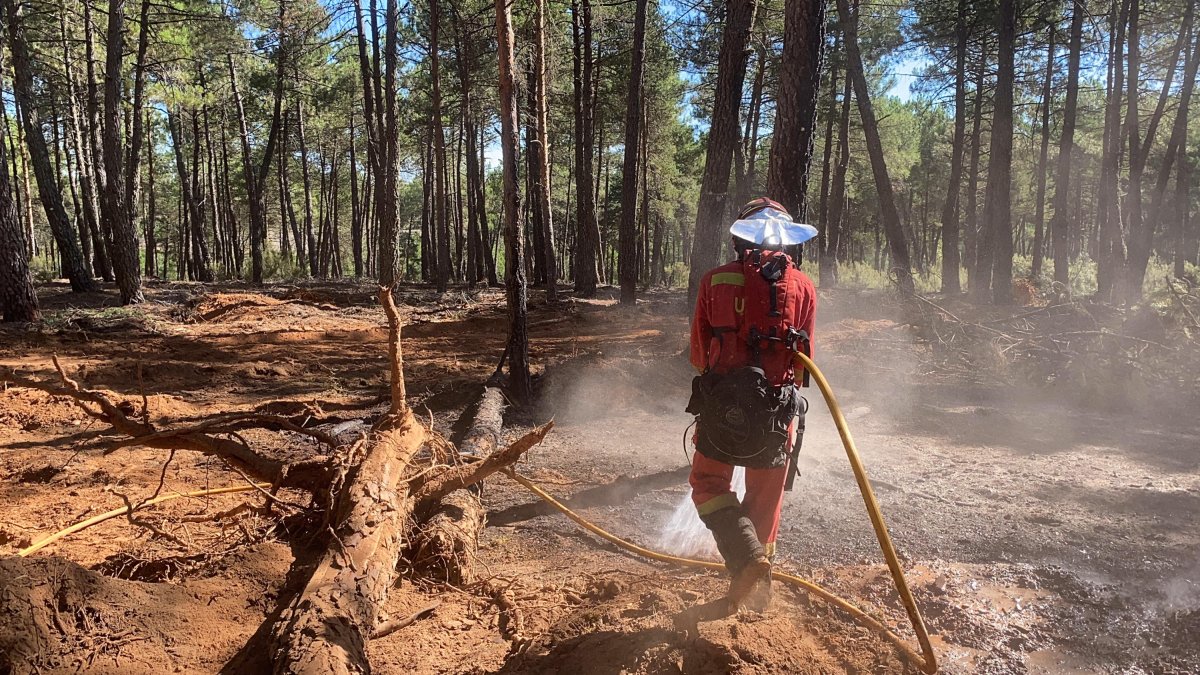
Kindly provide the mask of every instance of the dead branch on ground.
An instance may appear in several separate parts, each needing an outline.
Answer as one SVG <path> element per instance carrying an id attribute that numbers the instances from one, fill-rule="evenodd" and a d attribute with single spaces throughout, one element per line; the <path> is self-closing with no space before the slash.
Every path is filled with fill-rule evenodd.
<path id="1" fill-rule="evenodd" d="M 62 384 L 32 379 L 9 369 L 0 372 L 0 378 L 15 385 L 70 399 L 91 418 L 109 424 L 116 433 L 129 437 L 116 442 L 116 447 L 135 445 L 168 450 L 182 449 L 195 451 L 224 458 L 239 465 L 250 474 L 269 481 L 280 487 L 294 487 L 316 492 L 329 485 L 330 470 L 327 458 L 322 456 L 299 462 L 289 463 L 260 454 L 247 444 L 219 436 L 253 428 L 280 429 L 308 435 L 324 442 L 333 441 L 328 435 L 313 429 L 304 429 L 281 417 L 255 414 L 228 417 L 191 427 L 159 430 L 149 423 L 136 421 L 130 418 L 124 409 L 125 403 L 118 404 L 102 393 L 85 388 L 68 376 L 56 356 L 53 361 Z"/>

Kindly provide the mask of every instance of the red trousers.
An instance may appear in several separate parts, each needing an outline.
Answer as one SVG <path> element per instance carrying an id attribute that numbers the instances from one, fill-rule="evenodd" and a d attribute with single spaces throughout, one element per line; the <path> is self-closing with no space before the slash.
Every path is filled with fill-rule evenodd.
<path id="1" fill-rule="evenodd" d="M 770 469 L 745 469 L 746 491 L 741 506 L 754 525 L 760 542 L 764 544 L 768 556 L 773 556 L 780 517 L 788 466 L 781 467 Z M 692 498 L 700 514 L 705 515 L 739 503 L 731 485 L 733 466 L 707 457 L 697 451 L 694 455 L 689 481 L 693 491 Z"/>

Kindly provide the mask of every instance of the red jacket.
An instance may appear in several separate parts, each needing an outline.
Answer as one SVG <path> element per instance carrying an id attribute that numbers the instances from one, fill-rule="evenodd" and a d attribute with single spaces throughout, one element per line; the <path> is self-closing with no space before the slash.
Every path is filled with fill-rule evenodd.
<path id="1" fill-rule="evenodd" d="M 811 352 L 816 306 L 816 291 L 811 279 L 803 272 L 789 264 L 782 277 L 776 282 L 778 307 L 782 317 L 767 319 L 770 293 L 754 291 L 754 298 L 747 297 L 746 288 L 761 288 L 761 279 L 746 279 L 747 274 L 758 274 L 748 270 L 742 261 L 738 260 L 713 269 L 702 278 L 691 329 L 690 358 L 692 365 L 701 371 L 714 370 L 720 374 L 748 365 L 761 365 L 768 379 L 777 386 L 787 383 L 793 379 L 793 355 L 781 345 L 766 345 L 761 351 L 762 364 L 756 364 L 752 349 L 748 341 L 749 323 L 758 321 L 783 322 L 796 329 L 805 331 L 809 335 Z"/>

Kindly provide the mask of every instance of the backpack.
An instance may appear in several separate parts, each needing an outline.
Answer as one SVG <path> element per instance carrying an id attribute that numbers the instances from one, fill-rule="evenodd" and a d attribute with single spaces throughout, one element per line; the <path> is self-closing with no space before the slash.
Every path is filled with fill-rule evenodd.
<path id="1" fill-rule="evenodd" d="M 808 407 L 793 381 L 793 350 L 807 347 L 807 336 L 788 323 L 790 304 L 798 302 L 795 288 L 786 281 L 791 260 L 780 251 L 752 249 L 743 252 L 741 291 L 734 301 L 737 318 L 736 331 L 727 328 L 720 335 L 721 349 L 731 349 L 748 354 L 750 363 L 721 374 L 710 370 L 694 379 L 692 396 L 686 411 L 698 416 L 696 447 L 705 456 L 731 465 L 773 469 L 786 463 L 789 441 L 788 428 Z"/>

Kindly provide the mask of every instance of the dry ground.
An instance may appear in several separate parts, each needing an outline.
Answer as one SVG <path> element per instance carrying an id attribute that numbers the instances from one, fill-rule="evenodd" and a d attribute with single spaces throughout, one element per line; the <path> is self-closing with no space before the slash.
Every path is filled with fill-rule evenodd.
<path id="1" fill-rule="evenodd" d="M 1105 384 L 1081 397 L 1075 384 L 1033 388 L 995 368 L 951 368 L 928 356 L 938 344 L 909 329 L 883 295 L 823 294 L 817 333 L 819 359 L 839 393 L 947 672 L 1200 672 L 1200 421 L 1136 387 Z M 497 478 L 484 491 L 489 513 L 477 576 L 493 588 L 507 588 L 522 615 L 516 628 L 480 584 L 456 590 L 406 579 L 390 601 L 389 613 L 399 617 L 440 599 L 433 616 L 371 645 L 377 672 L 752 673 L 902 672 L 908 668 L 889 643 L 820 604 L 781 589 L 771 610 L 708 623 L 686 640 L 672 628 L 673 614 L 721 594 L 721 578 L 640 561 L 594 539 L 505 479 Z M 256 672 L 263 667 L 260 628 L 295 582 L 287 573 L 294 557 L 312 555 L 309 520 L 250 510 L 214 520 L 213 515 L 259 499 L 246 494 L 172 501 L 141 515 L 180 540 L 172 543 L 120 518 L 61 541 L 25 562 L 0 558 L 0 672 Z M 56 287 L 42 289 L 49 320 L 39 329 L 0 328 L 0 363 L 49 375 L 52 353 L 86 384 L 137 402 L 144 391 L 153 420 L 178 422 L 255 408 L 322 414 L 336 431 L 349 431 L 377 412 L 387 393 L 384 325 L 371 287 L 348 284 L 251 288 L 166 284 L 152 288 L 148 306 L 131 311 L 112 308 L 109 293 L 80 299 Z M 533 361 L 540 368 L 538 405 L 509 415 L 512 435 L 553 416 L 558 426 L 520 467 L 584 515 L 620 535 L 653 547 L 663 544 L 664 524 L 687 497 L 684 408 L 691 374 L 682 356 L 688 324 L 679 295 L 657 293 L 631 311 L 604 300 L 533 305 Z M 243 479 L 219 462 L 181 451 L 165 469 L 163 451 L 135 448 L 108 453 L 100 429 L 68 401 L 11 387 L 0 395 L 0 557 L 81 518 L 151 495 L 165 475 L 165 491 L 237 484 Z M 801 476 L 785 504 L 780 563 L 885 617 L 903 636 L 909 633 L 824 406 L 813 391 Z M 416 408 L 447 438 L 501 355 L 506 327 L 500 292 L 435 294 L 403 287 L 407 371 Z M 261 433 L 246 440 L 297 456 L 313 450 L 301 437 Z M 527 641 L 521 651 L 508 639 L 515 629 Z"/>

